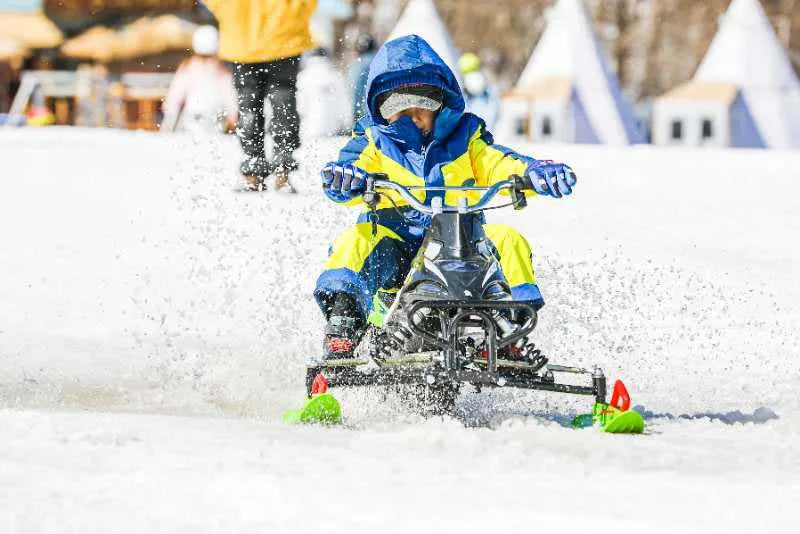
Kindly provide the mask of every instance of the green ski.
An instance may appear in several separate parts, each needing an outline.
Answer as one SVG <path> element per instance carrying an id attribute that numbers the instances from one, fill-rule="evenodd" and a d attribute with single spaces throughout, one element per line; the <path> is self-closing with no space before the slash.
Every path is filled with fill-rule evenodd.
<path id="1" fill-rule="evenodd" d="M 644 429 L 644 420 L 641 414 L 630 408 L 630 397 L 623 383 L 617 379 L 610 404 L 596 402 L 591 414 L 582 414 L 575 417 L 572 421 L 572 428 L 585 428 L 598 425 L 603 432 L 614 433 L 641 434 Z"/>
<path id="2" fill-rule="evenodd" d="M 283 422 L 292 424 L 305 423 L 341 424 L 341 408 L 337 399 L 331 394 L 326 392 L 313 396 L 307 400 L 302 408 L 290 410 L 284 413 L 283 418 Z"/>

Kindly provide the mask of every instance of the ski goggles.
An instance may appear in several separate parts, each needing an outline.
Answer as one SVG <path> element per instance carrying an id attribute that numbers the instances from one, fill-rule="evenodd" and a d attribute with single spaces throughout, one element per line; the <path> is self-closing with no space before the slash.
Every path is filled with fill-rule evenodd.
<path id="1" fill-rule="evenodd" d="M 379 106 L 379 110 L 382 117 L 387 120 L 391 117 L 410 108 L 419 108 L 431 111 L 437 111 L 442 107 L 443 97 L 443 93 L 442 89 L 430 85 L 421 84 L 402 86 L 389 92 L 387 96 L 383 97 Z"/>

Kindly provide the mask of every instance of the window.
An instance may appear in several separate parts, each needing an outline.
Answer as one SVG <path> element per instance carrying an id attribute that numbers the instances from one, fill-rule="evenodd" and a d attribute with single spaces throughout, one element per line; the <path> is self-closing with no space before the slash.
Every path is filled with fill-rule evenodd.
<path id="1" fill-rule="evenodd" d="M 708 139 L 713 138 L 714 134 L 713 128 L 713 124 L 711 119 L 702 119 L 701 130 L 702 139 L 704 140 Z"/>
<path id="2" fill-rule="evenodd" d="M 678 120 L 674 120 L 671 124 L 671 139 L 678 140 L 682 139 L 683 133 L 683 125 L 682 121 Z"/>
<path id="3" fill-rule="evenodd" d="M 522 136 L 528 134 L 528 122 L 527 118 L 517 118 L 515 122 L 515 134 Z"/>
<path id="4" fill-rule="evenodd" d="M 541 127 L 541 133 L 543 137 L 548 137 L 552 135 L 552 124 L 550 116 L 544 116 L 542 120 Z"/>

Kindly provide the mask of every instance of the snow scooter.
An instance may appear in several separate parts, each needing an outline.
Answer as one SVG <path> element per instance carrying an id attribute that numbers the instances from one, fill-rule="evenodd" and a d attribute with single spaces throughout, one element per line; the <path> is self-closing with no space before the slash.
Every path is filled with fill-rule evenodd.
<path id="1" fill-rule="evenodd" d="M 519 211 L 528 205 L 523 191 L 529 188 L 521 177 L 515 176 L 489 187 L 409 187 L 390 181 L 382 174 L 369 174 L 362 200 L 371 208 L 373 225 L 377 224 L 376 209 L 382 190 L 396 192 L 414 208 L 433 217 L 402 288 L 395 294 L 380 292 L 375 296 L 367 330 L 355 358 L 332 360 L 312 359 L 307 363 L 306 384 L 308 399 L 303 407 L 286 413 L 283 420 L 291 423 L 321 422 L 336 423 L 341 421 L 341 407 L 328 388 L 362 386 L 399 386 L 409 388 L 432 414 L 452 413 L 461 385 L 470 384 L 479 392 L 482 388 L 517 388 L 593 396 L 595 403 L 592 413 L 577 416 L 572 423 L 574 427 L 598 426 L 608 433 L 641 433 L 644 427 L 642 415 L 630 409 L 630 398 L 622 382 L 616 381 L 611 402 L 607 402 L 606 378 L 599 366 L 592 369 L 551 364 L 541 352 L 527 342 L 527 337 L 537 325 L 537 312 L 532 301 L 512 301 L 510 288 L 503 275 L 495 250 L 483 230 L 484 210 L 512 206 Z M 470 205 L 464 196 L 456 206 L 445 205 L 442 198 L 446 192 L 483 191 L 477 203 Z M 556 375 L 565 373 L 588 376 L 588 385 L 573 385 L 556 381 Z M 427 206 L 418 200 L 413 191 L 441 193 Z M 511 202 L 497 206 L 489 205 L 500 191 L 508 191 Z"/>

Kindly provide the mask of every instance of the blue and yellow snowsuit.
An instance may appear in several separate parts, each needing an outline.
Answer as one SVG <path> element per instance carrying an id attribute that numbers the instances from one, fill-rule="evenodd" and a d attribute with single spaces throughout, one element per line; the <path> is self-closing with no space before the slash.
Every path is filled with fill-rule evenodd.
<path id="1" fill-rule="evenodd" d="M 392 181 L 408 186 L 489 186 L 514 174 L 523 174 L 537 161 L 495 144 L 482 119 L 464 111 L 462 92 L 452 72 L 428 44 L 418 36 L 405 36 L 384 44 L 371 63 L 366 95 L 368 115 L 357 124 L 352 138 L 340 152 L 338 163 L 355 166 L 367 172 L 387 174 Z M 318 279 L 314 294 L 323 312 L 327 315 L 330 298 L 336 291 L 351 295 L 366 318 L 370 310 L 373 296 L 379 290 L 393 291 L 400 287 L 421 244 L 431 217 L 411 208 L 405 200 L 394 192 L 383 192 L 377 209 L 378 223 L 375 236 L 366 205 L 355 226 L 346 230 L 335 240 L 324 270 Z M 378 112 L 377 99 L 380 94 L 408 84 L 427 84 L 442 88 L 445 102 L 436 119 L 433 131 L 426 137 L 407 116 L 388 125 Z M 524 237 L 507 225 L 485 224 L 484 229 L 500 255 L 500 263 L 515 300 L 543 301 L 534 277 L 530 248 Z M 479 198 L 480 192 L 447 192 L 444 201 L 454 206 L 464 194 L 473 202 Z M 361 195 L 348 200 L 326 191 L 330 199 L 346 205 L 363 205 Z M 431 198 L 444 193 L 417 191 L 417 198 L 430 206 Z M 390 197 L 399 208 L 401 215 L 386 196 Z"/>

